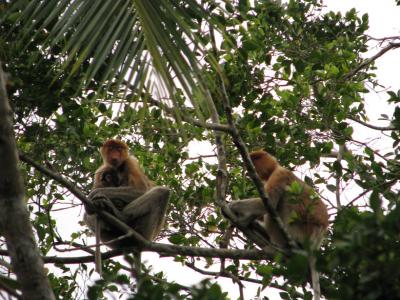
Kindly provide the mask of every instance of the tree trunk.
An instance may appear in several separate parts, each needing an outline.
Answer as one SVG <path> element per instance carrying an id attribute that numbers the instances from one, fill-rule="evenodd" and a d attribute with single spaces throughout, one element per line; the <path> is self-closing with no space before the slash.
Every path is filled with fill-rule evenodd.
<path id="1" fill-rule="evenodd" d="M 0 63 L 0 230 L 1 234 L 5 236 L 8 250 L 11 260 L 13 271 L 16 275 L 21 289 L 23 298 L 32 300 L 36 299 L 40 300 L 55 299 L 54 295 L 44 271 L 44 266 L 37 246 L 35 242 L 27 208 L 24 198 L 24 187 L 21 176 L 18 169 L 18 159 L 12 121 L 12 112 L 8 102 L 5 84 L 5 76 Z"/>

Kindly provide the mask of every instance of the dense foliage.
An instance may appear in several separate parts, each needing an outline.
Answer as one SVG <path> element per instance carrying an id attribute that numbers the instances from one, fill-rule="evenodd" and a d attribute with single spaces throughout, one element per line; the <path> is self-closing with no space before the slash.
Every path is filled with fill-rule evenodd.
<path id="1" fill-rule="evenodd" d="M 318 256 L 318 267 L 321 272 L 322 293 L 328 299 L 396 299 L 400 298 L 399 197 L 400 92 L 388 91 L 386 98 L 394 111 L 382 117 L 386 127 L 369 126 L 365 108 L 365 97 L 378 83 L 374 73 L 374 60 L 366 61 L 368 16 L 358 16 L 355 9 L 345 13 L 323 12 L 318 0 L 291 1 L 282 6 L 276 1 L 263 0 L 250 5 L 248 1 L 230 1 L 220 6 L 210 1 L 203 1 L 205 10 L 210 14 L 217 37 L 215 48 L 208 21 L 200 19 L 192 10 L 185 16 L 199 26 L 194 34 L 204 42 L 207 50 L 201 60 L 201 72 L 222 124 L 227 120 L 220 80 L 222 76 L 240 135 L 249 149 L 265 149 L 277 157 L 281 164 L 295 171 L 319 192 L 329 209 L 331 224 L 329 234 Z M 48 32 L 54 24 L 46 24 L 29 44 L 23 33 L 27 25 L 22 21 L 15 23 L 19 13 L 13 12 L 1 23 L 0 58 L 9 76 L 8 94 L 15 116 L 15 132 L 19 150 L 34 161 L 69 180 L 86 193 L 90 191 L 94 171 L 100 163 L 98 148 L 105 139 L 118 136 L 127 142 L 150 178 L 158 184 L 170 187 L 173 191 L 165 228 L 159 240 L 181 246 L 219 248 L 229 224 L 215 202 L 216 178 L 218 166 L 213 132 L 191 122 L 187 118 L 211 120 L 207 102 L 196 99 L 185 99 L 185 93 L 176 90 L 173 102 L 138 93 L 130 86 L 101 81 L 101 71 L 83 85 L 82 80 L 92 70 L 90 52 L 82 62 L 79 56 L 72 57 L 74 72 L 63 67 L 66 57 L 63 51 L 66 42 L 63 38 L 50 47 L 47 43 Z M 85 255 L 85 245 L 94 243 L 87 228 L 80 223 L 83 212 L 81 203 L 59 182 L 46 176 L 31 164 L 22 162 L 28 205 L 41 253 L 44 257 L 61 256 L 57 262 L 48 266 L 48 276 L 58 299 L 107 299 L 111 295 L 126 295 L 130 299 L 223 299 L 229 297 L 212 277 L 190 288 L 164 279 L 169 270 L 155 274 L 147 262 L 141 290 L 135 291 L 135 280 L 130 275 L 132 258 L 105 260 L 103 279 L 95 276 L 93 263 L 70 264 L 61 257 Z M 288 259 L 277 254 L 275 261 L 257 260 L 227 260 L 223 272 L 208 269 L 221 261 L 216 258 L 193 259 L 177 252 L 174 260 L 205 274 L 231 278 L 239 287 L 248 282 L 258 282 L 260 295 L 267 299 L 268 293 L 261 291 L 270 286 L 280 289 L 282 299 L 310 298 L 310 289 L 305 287 L 307 260 L 302 252 Z M 248 178 L 241 158 L 229 134 L 223 134 L 228 176 L 227 200 L 256 197 L 257 193 L 252 182 Z M 255 246 L 236 229 L 228 248 L 250 249 Z M 370 132 L 392 148 L 383 147 L 359 136 L 361 130 Z M 69 219 L 73 233 L 64 234 L 65 219 Z M 6 265 L 1 264 L 2 274 L 9 274 Z M 6 278 L 0 277 L 3 284 L 13 286 Z M 164 105 L 172 102 L 175 108 L 167 110 Z M 198 152 L 199 145 L 207 145 L 206 150 Z M 5 4 L 1 9 L 3 14 L 8 10 Z M 216 69 L 215 60 L 221 64 Z"/>

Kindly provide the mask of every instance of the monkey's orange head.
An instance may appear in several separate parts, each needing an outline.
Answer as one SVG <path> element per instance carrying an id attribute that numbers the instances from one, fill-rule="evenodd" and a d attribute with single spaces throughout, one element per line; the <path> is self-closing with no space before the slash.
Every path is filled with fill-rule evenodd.
<path id="1" fill-rule="evenodd" d="M 261 150 L 257 150 L 259 151 L 254 151 L 250 153 L 250 157 L 255 167 L 257 173 L 261 179 L 261 180 L 266 181 L 268 180 L 272 173 L 277 167 L 278 163 L 275 158 L 266 152 Z"/>
<path id="2" fill-rule="evenodd" d="M 115 167 L 119 167 L 123 162 L 125 162 L 128 157 L 128 147 L 126 143 L 120 140 L 112 139 L 105 141 L 100 150 L 104 162 L 110 165 Z"/>

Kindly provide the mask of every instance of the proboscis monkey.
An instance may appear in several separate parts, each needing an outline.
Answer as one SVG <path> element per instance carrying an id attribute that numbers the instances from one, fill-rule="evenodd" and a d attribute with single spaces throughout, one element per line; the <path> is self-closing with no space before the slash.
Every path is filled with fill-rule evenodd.
<path id="1" fill-rule="evenodd" d="M 281 219 L 289 235 L 297 242 L 312 249 L 318 249 L 326 233 L 328 225 L 328 215 L 326 206 L 317 196 L 313 189 L 295 175 L 289 170 L 279 165 L 276 159 L 265 151 L 255 151 L 250 153 L 250 157 L 260 178 L 264 183 L 264 187 L 268 197 L 269 204 L 274 208 Z M 244 226 L 249 224 L 253 221 L 263 217 L 263 224 L 272 243 L 281 248 L 287 247 L 287 242 L 281 233 L 277 225 L 269 216 L 261 199 L 257 198 L 232 201 L 229 206 L 237 216 L 240 223 Z M 312 255 L 310 258 L 310 266 L 312 274 L 312 283 L 314 290 L 314 299 L 319 299 L 320 295 L 319 286 L 319 279 L 315 269 L 315 259 Z M 291 191 L 295 188 L 296 192 Z"/>

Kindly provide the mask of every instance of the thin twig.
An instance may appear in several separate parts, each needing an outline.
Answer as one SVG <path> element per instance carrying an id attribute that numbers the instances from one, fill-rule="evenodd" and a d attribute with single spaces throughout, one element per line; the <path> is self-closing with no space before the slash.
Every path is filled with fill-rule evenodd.
<path id="1" fill-rule="evenodd" d="M 391 131 L 396 130 L 396 127 L 392 126 L 383 127 L 379 126 L 372 125 L 361 120 L 355 118 L 351 116 L 350 116 L 347 118 L 362 125 L 375 130 L 384 131 Z"/>
<path id="2" fill-rule="evenodd" d="M 195 264 L 186 263 L 187 266 L 200 273 L 204 275 L 212 276 L 217 277 L 221 277 L 232 278 L 231 276 L 232 274 L 223 273 L 219 272 L 207 271 L 199 268 L 194 265 Z M 290 293 L 294 293 L 293 297 L 294 296 L 297 298 L 303 299 L 304 297 L 305 296 L 301 293 L 287 289 L 283 286 L 272 282 L 268 284 L 269 287 L 274 288 Z M 266 283 L 262 280 L 236 275 L 236 276 L 239 280 L 258 284 L 264 284 Z"/>
<path id="3" fill-rule="evenodd" d="M 393 49 L 399 48 L 400 47 L 400 43 L 394 43 L 392 42 L 386 47 L 380 50 L 378 53 L 367 59 L 354 69 L 352 70 L 346 75 L 344 77 L 345 80 L 349 79 L 359 72 L 359 71 L 368 66 L 372 63 L 377 59 L 383 55 L 387 52 Z"/>
<path id="4" fill-rule="evenodd" d="M 10 295 L 11 295 L 16 298 L 16 299 L 21 300 L 23 299 L 22 295 L 18 294 L 14 289 L 10 287 L 2 280 L 0 280 L 0 290 L 3 290 Z"/>

